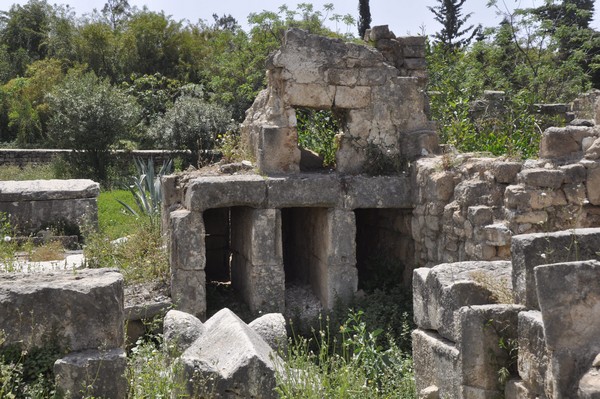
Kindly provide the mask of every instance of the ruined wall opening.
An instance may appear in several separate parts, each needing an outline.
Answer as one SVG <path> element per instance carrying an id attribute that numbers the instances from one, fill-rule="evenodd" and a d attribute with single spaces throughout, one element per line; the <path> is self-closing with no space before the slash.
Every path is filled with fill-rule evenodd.
<path id="1" fill-rule="evenodd" d="M 359 281 L 358 285 L 359 289 L 370 291 L 376 288 L 390 287 L 401 284 L 406 287 L 411 286 L 412 272 L 414 268 L 414 242 L 411 236 L 411 225 L 412 209 L 355 209 L 356 229 L 356 257 Z"/>
<path id="2" fill-rule="evenodd" d="M 207 315 L 211 314 L 225 306 L 235 309 L 237 313 L 243 315 L 247 308 L 240 294 L 240 287 L 235 284 L 234 280 L 239 280 L 236 269 L 233 265 L 233 260 L 236 255 L 239 259 L 240 244 L 247 235 L 246 231 L 249 223 L 244 222 L 243 215 L 243 207 L 228 207 L 204 210 L 203 215 L 205 230 L 205 246 L 206 262 L 205 266 L 206 280 Z"/>
<path id="3" fill-rule="evenodd" d="M 321 110 L 309 108 L 295 107 L 298 137 L 298 145 L 301 151 L 300 171 L 315 171 L 325 169 L 335 169 L 336 157 L 336 153 L 338 148 L 336 135 L 341 132 L 345 122 L 345 111 L 338 109 L 333 109 Z"/>
<path id="4" fill-rule="evenodd" d="M 323 303 L 326 295 L 328 248 L 326 237 L 328 226 L 327 208 L 286 208 L 281 210 L 282 238 L 282 245 L 286 290 L 303 289 L 309 288 L 308 292 L 313 294 Z"/>

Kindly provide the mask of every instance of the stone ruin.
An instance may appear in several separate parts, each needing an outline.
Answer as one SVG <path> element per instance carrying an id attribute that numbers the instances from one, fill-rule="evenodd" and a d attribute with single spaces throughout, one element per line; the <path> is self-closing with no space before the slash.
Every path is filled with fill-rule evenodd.
<path id="1" fill-rule="evenodd" d="M 244 142 L 256 159 L 257 173 L 170 176 L 163 179 L 163 225 L 168 236 L 171 267 L 171 294 L 177 313 L 170 312 L 165 319 L 165 334 L 184 354 L 172 360 L 183 364 L 183 380 L 192 375 L 215 376 L 224 389 L 244 395 L 257 395 L 236 383 L 226 381 L 225 375 L 264 376 L 254 382 L 268 391 L 272 385 L 273 357 L 265 357 L 273 338 L 263 335 L 275 325 L 283 332 L 280 321 L 253 329 L 226 309 L 204 323 L 207 307 L 206 286 L 211 281 L 228 281 L 254 314 L 289 311 L 288 292 L 301 285 L 326 309 L 353 296 L 368 275 L 365 265 L 370 256 L 384 254 L 399 263 L 401 283 L 413 292 L 416 329 L 413 335 L 415 378 L 422 398 L 590 398 L 598 396 L 598 333 L 598 247 L 600 214 L 600 94 L 592 92 L 570 106 L 576 118 L 565 127 L 547 129 L 542 136 L 539 160 L 520 161 L 469 154 L 440 153 L 434 127 L 428 118 L 424 38 L 397 38 L 385 27 L 375 27 L 366 35 L 372 46 L 361 46 L 292 30 L 287 32 L 283 46 L 268 62 L 268 86 L 251 106 L 241 130 Z M 307 172 L 306 151 L 298 147 L 295 111 L 299 108 L 331 109 L 340 124 L 335 172 Z M 79 352 L 56 363 L 58 375 L 80 386 L 86 372 L 107 364 L 107 375 L 120 376 L 124 340 L 121 328 L 97 337 L 78 337 L 70 328 L 63 331 L 74 342 L 85 342 L 69 349 Z M 365 174 L 373 153 L 399 160 L 405 169 L 384 177 Z M 9 282 L 0 286 L 0 306 L 14 309 L 14 295 L 15 277 L 1 277 Z M 224 334 L 240 340 L 239 352 L 207 350 Z M 111 289 L 114 304 L 110 323 L 122 324 L 124 317 L 119 292 Z M 121 398 L 118 377 L 110 387 L 97 384 L 95 394 Z M 56 307 L 76 322 L 88 319 L 93 311 Z M 88 272 L 79 271 L 42 284 L 70 285 Z M 15 322 L 19 314 L 0 312 L 0 328 Z M 82 303 L 99 296 L 81 282 Z M 101 271 L 113 280 L 112 284 L 122 284 L 113 271 Z M 43 326 L 56 327 L 56 316 L 49 315 Z M 235 360 L 219 371 L 224 356 Z M 250 365 L 251 371 L 237 368 L 242 363 Z"/>
<path id="2" fill-rule="evenodd" d="M 242 125 L 242 139 L 255 158 L 260 174 L 242 174 L 227 176 L 170 177 L 164 180 L 164 224 L 170 234 L 173 300 L 179 308 L 202 318 L 206 311 L 206 282 L 223 276 L 244 299 L 252 312 L 283 312 L 286 307 L 286 290 L 293 286 L 307 286 L 325 309 L 332 308 L 336 300 L 347 300 L 357 291 L 366 259 L 379 252 L 387 253 L 407 264 L 405 281 L 409 286 L 414 248 L 410 229 L 413 189 L 409 172 L 375 177 L 363 175 L 368 149 L 408 162 L 439 150 L 434 126 L 427 116 L 428 103 L 425 96 L 425 42 L 423 37 L 396 38 L 385 26 L 371 30 L 370 38 L 375 46 L 365 46 L 317 36 L 295 29 L 286 32 L 284 45 L 268 60 L 268 87 L 259 94 Z M 336 173 L 305 173 L 298 143 L 295 111 L 298 107 L 332 110 L 339 119 L 341 130 L 337 136 Z"/>

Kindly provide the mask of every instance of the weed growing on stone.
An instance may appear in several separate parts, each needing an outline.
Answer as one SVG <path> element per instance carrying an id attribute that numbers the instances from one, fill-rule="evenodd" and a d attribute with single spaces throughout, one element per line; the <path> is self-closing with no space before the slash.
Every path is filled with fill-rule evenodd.
<path id="1" fill-rule="evenodd" d="M 172 393 L 178 391 L 183 391 L 183 387 L 179 386 L 175 377 L 177 371 L 178 363 L 169 363 L 168 348 L 164 348 L 164 344 L 160 336 L 140 338 L 132 349 L 126 374 L 129 384 L 129 391 L 128 396 L 130 399 L 145 398 L 170 398 Z"/>
<path id="2" fill-rule="evenodd" d="M 164 247 L 163 238 L 160 231 L 160 226 L 145 218 L 137 218 L 138 228 L 119 243 L 114 243 L 104 232 L 90 232 L 86 237 L 86 243 L 84 250 L 87 267 L 100 268 L 98 267 L 118 268 L 123 274 L 126 283 L 157 281 L 168 282 L 170 277 L 168 256 Z"/>
<path id="3" fill-rule="evenodd" d="M 349 312 L 347 320 L 339 327 L 340 337 L 331 331 L 328 323 L 310 338 L 296 336 L 290 340 L 287 352 L 280 355 L 287 360 L 276 367 L 277 393 L 283 398 L 411 398 L 416 395 L 412 370 L 412 360 L 408 354 L 399 349 L 391 339 L 389 348 L 384 350 L 378 341 L 382 330 L 369 331 L 363 319 L 364 312 Z"/>

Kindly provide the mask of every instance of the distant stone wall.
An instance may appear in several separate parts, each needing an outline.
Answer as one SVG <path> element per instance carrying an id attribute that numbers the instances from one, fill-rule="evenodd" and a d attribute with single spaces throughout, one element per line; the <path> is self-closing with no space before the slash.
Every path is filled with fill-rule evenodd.
<path id="1" fill-rule="evenodd" d="M 48 164 L 58 157 L 62 156 L 66 156 L 72 152 L 72 150 L 64 149 L 0 149 L 0 166 L 16 166 L 23 167 L 27 165 L 38 164 Z M 140 157 L 146 160 L 151 157 L 158 163 L 177 157 L 180 157 L 189 163 L 190 151 L 147 150 L 136 150 L 130 151 L 118 150 L 112 154 L 117 158 L 117 162 L 128 163 L 133 163 L 134 157 Z"/>

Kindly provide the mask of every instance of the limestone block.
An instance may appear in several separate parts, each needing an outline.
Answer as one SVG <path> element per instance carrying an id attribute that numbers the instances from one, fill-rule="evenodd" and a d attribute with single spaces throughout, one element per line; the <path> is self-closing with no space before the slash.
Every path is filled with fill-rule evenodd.
<path id="1" fill-rule="evenodd" d="M 418 268 L 413 271 L 412 288 L 413 286 L 413 316 L 416 326 L 428 330 L 434 329 L 433 319 L 429 312 L 430 307 L 426 281 L 431 269 L 429 268 Z"/>
<path id="2" fill-rule="evenodd" d="M 539 397 L 529 392 L 523 381 L 516 379 L 512 379 L 507 382 L 505 389 L 505 394 L 504 399 L 535 399 Z"/>
<path id="3" fill-rule="evenodd" d="M 565 165 L 558 168 L 564 172 L 564 184 L 576 184 L 580 183 L 585 182 L 587 174 L 586 168 L 580 163 L 575 163 L 577 164 L 573 164 Z"/>
<path id="4" fill-rule="evenodd" d="M 206 276 L 204 270 L 190 270 L 178 269 L 171 267 L 171 294 L 175 308 L 181 311 L 188 313 L 200 318 L 204 318 L 206 313 Z"/>
<path id="5" fill-rule="evenodd" d="M 334 102 L 336 107 L 347 109 L 356 109 L 365 108 L 369 106 L 371 102 L 371 88 L 366 86 L 357 86 L 353 87 L 341 86 L 336 86 Z"/>
<path id="6" fill-rule="evenodd" d="M 592 367 L 579 381 L 577 394 L 579 399 L 596 399 L 600 398 L 600 372 L 597 367 Z"/>
<path id="7" fill-rule="evenodd" d="M 455 344 L 441 337 L 434 332 L 417 329 L 412 332 L 413 363 L 417 393 L 431 386 L 437 386 L 440 398 L 459 398 L 460 374 L 460 368 L 459 363 L 460 355 Z"/>
<path id="8" fill-rule="evenodd" d="M 498 246 L 500 247 L 510 245 L 512 233 L 505 223 L 499 223 L 495 224 L 484 226 L 483 230 L 487 245 Z"/>
<path id="9" fill-rule="evenodd" d="M 344 208 L 348 209 L 367 208 L 412 208 L 412 188 L 411 179 L 407 176 L 401 175 L 399 176 L 377 176 L 373 177 L 359 176 L 346 176 L 341 181 L 341 185 L 343 189 L 342 193 L 344 201 Z"/>
<path id="10" fill-rule="evenodd" d="M 297 145 L 298 141 L 296 127 L 290 124 L 289 120 L 294 118 L 288 115 L 288 126 L 278 126 L 262 125 L 258 130 L 258 149 L 255 154 L 257 167 L 260 172 L 265 174 L 298 173 L 301 154 Z"/>
<path id="11" fill-rule="evenodd" d="M 543 397 L 546 395 L 545 385 L 550 383 L 551 379 L 548 367 L 549 360 L 544 337 L 544 327 L 541 313 L 538 311 L 525 311 L 518 314 L 518 345 L 519 349 L 518 358 L 518 371 L 523 383 L 528 389 L 532 395 Z"/>
<path id="12" fill-rule="evenodd" d="M 178 394 L 198 395 L 202 397 L 207 394 L 213 397 L 229 397 L 233 395 L 238 397 L 277 398 L 275 391 L 275 367 L 277 363 L 282 362 L 263 339 L 232 312 L 225 308 L 214 315 L 205 323 L 206 331 L 181 356 L 179 360 L 181 367 L 176 368 L 178 374 L 175 378 L 185 384 L 187 390 Z M 208 380 L 207 392 L 196 392 L 197 385 Z"/>
<path id="13" fill-rule="evenodd" d="M 205 331 L 205 327 L 199 319 L 188 313 L 172 309 L 166 315 L 163 320 L 163 335 L 164 343 L 168 350 L 168 353 L 171 353 L 171 349 L 175 349 L 175 353 L 181 353 L 191 346 L 195 340 L 199 338 Z"/>
<path id="14" fill-rule="evenodd" d="M 281 225 L 281 211 L 273 209 L 233 208 L 231 214 L 231 223 L 235 227 L 231 233 L 231 249 L 232 253 L 231 268 L 232 286 L 239 291 L 253 312 L 283 312 L 284 300 L 284 289 L 285 279 L 283 265 Z"/>
<path id="15" fill-rule="evenodd" d="M 48 339 L 57 336 L 70 350 L 77 351 L 84 349 L 109 348 L 118 348 L 124 345 L 124 314 L 123 279 L 121 274 L 111 269 L 81 269 L 83 270 L 32 274 L 0 274 L 0 330 L 6 333 L 6 345 L 19 344 L 25 349 L 43 346 Z"/>
<path id="16" fill-rule="evenodd" d="M 260 335 L 267 344 L 275 351 L 281 350 L 285 353 L 287 346 L 287 335 L 285 319 L 281 313 L 268 313 L 252 321 L 248 326 Z"/>
<path id="17" fill-rule="evenodd" d="M 530 211 L 532 212 L 516 213 L 511 214 L 511 218 L 513 221 L 522 225 L 529 225 L 527 226 L 536 225 L 540 225 L 546 223 L 548 220 L 548 213 L 545 211 Z"/>
<path id="18" fill-rule="evenodd" d="M 256 175 L 236 175 L 232 176 L 205 176 L 194 179 L 188 183 L 185 204 L 186 209 L 192 211 L 202 211 L 209 208 L 219 208 L 237 206 L 261 206 L 265 201 L 266 183 L 263 177 Z"/>
<path id="19" fill-rule="evenodd" d="M 63 358 L 56 361 L 54 365 L 54 372 L 56 377 L 57 391 L 63 394 L 65 398 L 86 398 L 90 397 L 105 398 L 126 399 L 128 392 L 128 384 L 125 375 L 127 368 L 127 357 L 124 349 L 110 349 L 108 350 L 89 350 L 72 353 Z"/>
<path id="20" fill-rule="evenodd" d="M 491 166 L 490 171 L 498 183 L 509 184 L 514 183 L 516 179 L 517 175 L 522 169 L 522 163 L 518 162 L 502 161 L 493 162 Z"/>
<path id="21" fill-rule="evenodd" d="M 465 207 L 477 205 L 487 205 L 490 201 L 492 192 L 492 188 L 488 182 L 477 179 L 472 179 L 470 180 L 464 180 L 457 184 L 455 190 L 454 197 Z"/>
<path id="22" fill-rule="evenodd" d="M 585 154 L 585 158 L 588 159 L 592 160 L 596 160 L 600 158 L 600 139 L 594 137 L 594 138 L 590 137 L 588 140 L 592 142 L 588 145 L 584 147 Z"/>
<path id="23" fill-rule="evenodd" d="M 479 305 L 477 306 L 465 306 L 458 311 L 456 319 L 457 325 L 457 348 L 460 353 L 461 381 L 463 397 L 492 397 L 490 391 L 501 392 L 503 388 L 498 384 L 498 370 L 503 367 L 510 367 L 511 360 L 509 351 L 500 347 L 499 343 L 501 340 L 509 346 L 511 341 L 516 343 L 517 335 L 517 317 L 519 312 L 525 309 L 521 306 L 515 305 Z"/>
<path id="24" fill-rule="evenodd" d="M 565 184 L 563 188 L 564 193 L 568 203 L 576 205 L 581 206 L 583 205 L 586 198 L 586 189 L 585 185 L 580 183 L 581 184 Z"/>
<path id="25" fill-rule="evenodd" d="M 448 201 L 453 196 L 455 184 L 454 181 L 454 174 L 446 171 L 440 171 L 430 175 L 426 185 L 426 191 L 424 192 L 424 196 L 431 199 L 444 202 Z"/>
<path id="26" fill-rule="evenodd" d="M 363 83 L 359 83 L 359 77 L 361 73 L 361 70 L 357 70 L 345 68 L 330 68 L 325 72 L 326 76 L 326 82 L 331 85 L 338 86 L 347 86 L 366 85 Z"/>
<path id="27" fill-rule="evenodd" d="M 438 399 L 440 398 L 439 393 L 439 389 L 437 386 L 433 385 L 428 387 L 424 389 L 419 392 L 418 397 L 420 399 Z"/>
<path id="28" fill-rule="evenodd" d="M 468 220 L 471 222 L 473 226 L 482 226 L 490 224 L 493 222 L 493 215 L 492 208 L 487 206 L 480 205 L 478 206 L 472 206 L 468 208 L 467 213 Z"/>
<path id="29" fill-rule="evenodd" d="M 561 158 L 568 158 L 581 154 L 582 149 L 581 145 L 583 138 L 594 135 L 594 128 L 579 126 L 568 126 L 566 127 L 552 127 L 545 130 L 542 135 L 540 146 L 540 158 L 546 158 L 550 159 Z"/>
<path id="30" fill-rule="evenodd" d="M 494 287 L 484 285 L 486 281 L 492 281 L 510 286 L 511 264 L 506 261 L 485 262 L 481 261 L 473 261 L 437 265 L 427 273 L 420 271 L 415 273 L 412 280 L 418 282 L 413 291 L 413 300 L 415 304 L 415 318 L 420 326 L 438 331 L 441 336 L 452 341 L 456 341 L 457 337 L 455 322 L 455 314 L 461 307 L 494 303 Z M 425 284 L 421 282 L 425 277 Z"/>
<path id="31" fill-rule="evenodd" d="M 532 189 L 519 185 L 514 185 L 512 186 L 508 186 L 505 191 L 505 206 L 512 209 L 516 209 L 520 211 L 535 210 L 541 210 L 556 205 L 563 205 L 567 203 L 563 193 L 560 190 L 556 191 L 549 189 Z"/>
<path id="32" fill-rule="evenodd" d="M 593 168 L 588 170 L 588 174 L 586 182 L 587 193 L 587 197 L 589 201 L 592 205 L 600 205 L 600 168 Z"/>
<path id="33" fill-rule="evenodd" d="M 368 40 L 376 42 L 377 41 L 383 39 L 393 39 L 395 38 L 394 34 L 390 31 L 388 25 L 381 25 L 379 26 L 375 26 L 371 28 L 368 36 Z"/>
<path id="34" fill-rule="evenodd" d="M 535 276 L 538 298 L 543 320 L 546 345 L 550 354 L 550 360 L 553 379 L 553 391 L 556 398 L 569 398 L 576 389 L 581 378 L 591 366 L 594 359 L 600 351 L 600 298 L 600 262 L 593 260 L 542 265 L 535 268 Z"/>
<path id="35" fill-rule="evenodd" d="M 481 260 L 488 261 L 494 259 L 496 256 L 496 249 L 493 245 L 481 244 L 477 244 L 471 241 L 467 241 L 465 244 L 465 253 L 469 256 L 471 260 Z"/>
<path id="36" fill-rule="evenodd" d="M 336 87 L 334 86 L 321 84 L 303 84 L 290 82 L 288 81 L 284 88 L 284 99 L 289 105 L 297 107 L 307 107 L 321 109 L 330 109 L 334 104 L 336 92 Z"/>
<path id="37" fill-rule="evenodd" d="M 99 183 L 86 179 L 81 179 L 61 180 L 56 179 L 52 180 L 9 181 L 0 181 L 0 202 L 38 201 L 78 199 L 87 198 L 95 198 L 99 195 L 100 189 Z"/>
<path id="38" fill-rule="evenodd" d="M 268 178 L 266 181 L 266 206 L 270 208 L 280 208 L 309 206 L 328 207 L 333 207 L 337 205 L 341 197 L 341 182 L 335 175 L 329 175 L 317 176 L 313 175 L 304 175 L 275 178 Z"/>
<path id="39" fill-rule="evenodd" d="M 528 186 L 543 188 L 554 188 L 552 189 L 560 188 L 565 178 L 565 174 L 562 170 L 558 169 L 531 168 L 533 169 L 525 169 L 520 172 L 518 176 L 518 182 Z"/>
<path id="40" fill-rule="evenodd" d="M 526 234 L 513 236 L 511 246 L 513 269 L 512 281 L 515 292 L 515 299 L 518 304 L 523 304 L 529 309 L 539 310 L 534 274 L 534 268 L 540 265 L 577 260 L 598 259 L 597 251 L 600 246 L 600 229 L 593 228 L 589 229 L 577 229 L 559 232 Z"/>
<path id="41" fill-rule="evenodd" d="M 170 213 L 169 240 L 169 254 L 171 269 L 186 270 L 204 270 L 206 264 L 205 245 L 204 235 L 206 234 L 201 212 L 192 212 L 185 210 L 179 210 Z"/>

